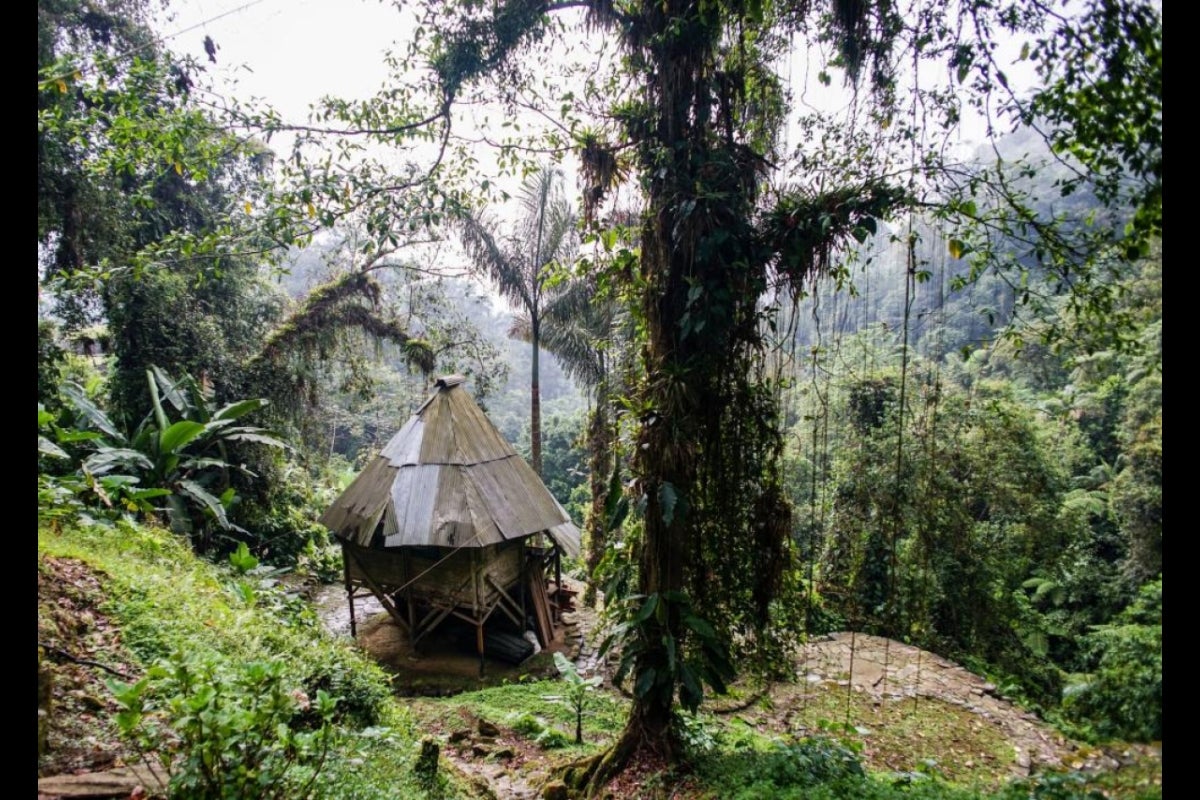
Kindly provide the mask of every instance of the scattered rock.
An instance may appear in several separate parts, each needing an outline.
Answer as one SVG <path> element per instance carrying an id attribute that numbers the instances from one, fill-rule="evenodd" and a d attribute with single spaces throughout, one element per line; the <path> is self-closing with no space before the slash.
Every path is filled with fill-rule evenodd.
<path id="1" fill-rule="evenodd" d="M 498 737 L 500 734 L 500 730 L 495 724 L 483 719 L 479 719 L 477 726 L 477 731 L 481 737 Z"/>
<path id="2" fill-rule="evenodd" d="M 39 647 L 38 654 L 38 751 L 39 757 L 45 753 L 50 721 L 50 713 L 52 693 L 52 674 L 48 665 L 43 660 L 43 651 Z"/>
<path id="3" fill-rule="evenodd" d="M 1061 768 L 1067 758 L 1064 745 L 1050 741 L 1045 734 L 1046 725 L 1039 717 L 1015 706 L 997 694 L 996 686 L 956 664 L 927 651 L 877 636 L 844 632 L 811 639 L 800 655 L 798 665 L 810 684 L 835 679 L 838 686 L 850 685 L 855 692 L 866 692 L 873 696 L 885 696 L 884 683 L 880 681 L 880 665 L 888 665 L 888 691 L 901 690 L 905 695 L 928 697 L 962 708 L 998 727 L 1018 753 L 1012 772 L 1024 776 L 1035 768 Z"/>
<path id="4" fill-rule="evenodd" d="M 569 796 L 566 785 L 561 781 L 549 781 L 543 788 L 541 794 L 541 800 L 568 800 Z"/>
<path id="5" fill-rule="evenodd" d="M 1022 747 L 1014 747 L 1015 756 L 1014 761 L 1015 765 L 1021 770 L 1024 775 L 1029 775 L 1031 767 L 1031 760 L 1028 753 Z"/>
<path id="6" fill-rule="evenodd" d="M 144 767 L 124 767 L 102 772 L 98 772 L 76 775 L 62 775 L 39 778 L 38 784 L 39 797 L 54 798 L 90 798 L 97 800 L 104 798 L 129 798 L 140 790 L 144 798 L 148 791 L 156 796 L 164 796 L 166 787 L 160 777 Z"/>

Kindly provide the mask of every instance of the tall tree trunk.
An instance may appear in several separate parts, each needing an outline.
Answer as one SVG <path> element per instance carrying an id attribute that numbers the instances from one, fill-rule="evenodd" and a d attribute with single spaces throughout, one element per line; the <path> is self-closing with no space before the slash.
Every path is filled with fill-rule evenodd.
<path id="1" fill-rule="evenodd" d="M 540 378 L 540 321 L 535 313 L 531 318 L 532 345 L 531 362 L 531 465 L 538 477 L 542 477 Z"/>
<path id="2" fill-rule="evenodd" d="M 695 257 L 694 242 L 687 240 L 688 227 L 678 224 L 678 207 L 705 182 L 698 173 L 697 145 L 703 149 L 704 122 L 691 112 L 706 101 L 701 96 L 706 90 L 697 79 L 712 42 L 693 42 L 694 51 L 684 58 L 667 47 L 650 51 L 657 62 L 648 74 L 657 146 L 652 157 L 669 160 L 649 183 L 648 210 L 642 233 L 641 271 L 648 340 L 644 355 L 647 378 L 642 389 L 643 407 L 652 410 L 643 419 L 633 468 L 646 502 L 644 536 L 640 557 L 639 593 L 647 596 L 686 591 L 685 572 L 694 521 L 684 508 L 696 479 L 696 411 L 705 398 L 698 396 L 703 389 L 688 379 L 697 339 L 681 336 L 681 319 L 688 305 L 689 278 L 707 267 Z M 624 735 L 632 749 L 653 752 L 674 763 L 680 754 L 679 740 L 673 728 L 674 675 L 667 691 L 651 691 L 635 697 Z M 684 642 L 677 605 L 671 603 L 664 620 L 652 616 L 643 635 L 649 644 L 635 662 L 635 681 L 653 670 L 657 676 L 670 671 L 664 637 Z M 659 14 L 652 10 L 645 15 L 657 34 L 670 39 L 670 28 L 684 18 L 694 21 L 699 13 L 695 0 L 667 0 Z M 684 500 L 667 510 L 663 495 L 668 492 Z"/>
<path id="3" fill-rule="evenodd" d="M 596 406 L 589 421 L 588 436 L 589 465 L 592 503 L 587 522 L 588 538 L 586 560 L 588 579 L 582 601 L 587 605 L 596 607 L 596 573 L 606 548 L 609 522 L 606 508 L 614 457 L 612 446 L 615 439 L 609 414 L 609 400 L 603 377 L 596 391 Z"/>

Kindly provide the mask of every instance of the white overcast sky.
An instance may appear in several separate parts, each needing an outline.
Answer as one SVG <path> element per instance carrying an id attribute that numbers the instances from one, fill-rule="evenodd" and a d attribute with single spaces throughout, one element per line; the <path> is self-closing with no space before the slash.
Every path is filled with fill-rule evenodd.
<path id="1" fill-rule="evenodd" d="M 215 77 L 237 80 L 236 95 L 264 97 L 290 121 L 301 121 L 311 103 L 326 93 L 347 98 L 364 98 L 378 89 L 386 76 L 382 54 L 409 36 L 405 16 L 392 3 L 379 0 L 171 0 L 169 10 L 175 18 L 159 26 L 172 49 L 204 59 L 203 41 L 207 34 L 219 45 L 218 64 L 210 69 Z M 815 79 L 817 59 L 792 58 L 792 87 L 797 97 L 828 110 L 846 106 L 849 97 L 835 77 L 832 88 L 821 87 Z M 1024 82 L 1021 68 L 1010 67 L 1009 79 L 1016 85 Z M 969 123 L 964 135 L 978 139 L 982 129 Z"/>
<path id="2" fill-rule="evenodd" d="M 379 0 L 170 0 L 168 11 L 174 18 L 158 25 L 171 50 L 194 56 L 206 64 L 203 42 L 210 35 L 219 48 L 217 65 L 209 65 L 209 73 L 217 82 L 218 91 L 244 98 L 261 97 L 289 122 L 304 122 L 309 106 L 325 94 L 358 100 L 376 93 L 387 77 L 383 54 L 391 48 L 403 52 L 403 44 L 411 35 L 411 21 L 392 3 Z M 830 87 L 820 86 L 815 76 L 824 60 L 820 54 L 795 52 L 789 57 L 790 84 L 797 106 L 808 105 L 835 112 L 848 107 L 851 97 L 836 75 Z M 964 123 L 957 136 L 964 156 L 983 138 L 983 122 L 964 112 Z M 496 180 L 496 170 L 487 168 L 495 154 L 478 151 L 482 172 L 496 184 L 515 192 L 517 178 Z M 1010 81 L 1015 87 L 1029 80 L 1028 62 L 1010 71 Z M 271 142 L 277 150 L 286 150 L 286 136 Z M 568 187 L 574 184 L 574 169 L 567 163 Z M 1020 42 L 1010 43 L 1011 53 L 1019 52 Z M 1012 55 L 1002 60 L 1011 64 Z"/>
<path id="3" fill-rule="evenodd" d="M 203 38 L 210 35 L 219 47 L 217 65 L 209 68 L 215 77 L 237 80 L 237 95 L 264 97 L 289 120 L 301 121 L 311 103 L 325 94 L 362 98 L 374 93 L 386 75 L 382 54 L 406 35 L 401 14 L 391 4 L 372 0 L 172 0 L 169 10 L 175 18 L 159 25 L 172 50 L 204 59 Z"/>

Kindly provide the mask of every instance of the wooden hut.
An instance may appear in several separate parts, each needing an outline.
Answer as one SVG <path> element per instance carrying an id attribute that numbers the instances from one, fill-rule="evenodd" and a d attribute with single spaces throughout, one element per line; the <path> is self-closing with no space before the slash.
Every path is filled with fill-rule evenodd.
<path id="1" fill-rule="evenodd" d="M 561 584 L 561 554 L 579 555 L 580 533 L 534 471 L 499 432 L 461 385 L 465 378 L 457 375 L 438 379 L 436 390 L 322 516 L 320 521 L 337 535 L 343 550 L 352 635 L 357 635 L 354 600 L 373 593 L 414 646 L 451 616 L 473 625 L 482 666 L 485 647 L 485 626 L 499 613 L 521 632 L 530 618 L 543 646 L 554 640 L 556 620 L 554 592 Z M 555 570 L 554 589 L 548 592 L 547 570 Z"/>

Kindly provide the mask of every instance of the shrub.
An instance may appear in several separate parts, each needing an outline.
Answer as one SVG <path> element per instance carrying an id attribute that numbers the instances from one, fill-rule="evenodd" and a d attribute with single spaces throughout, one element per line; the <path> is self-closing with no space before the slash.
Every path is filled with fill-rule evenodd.
<path id="1" fill-rule="evenodd" d="M 216 657 L 195 658 L 177 654 L 152 666 L 145 677 L 133 684 L 109 683 L 122 709 L 117 719 L 121 731 L 133 740 L 149 763 L 156 763 L 168 773 L 171 798 L 288 798 L 304 796 L 323 767 L 329 748 L 336 700 L 322 690 L 312 699 L 299 688 L 286 686 L 281 662 L 251 662 L 234 668 Z"/>
<path id="2" fill-rule="evenodd" d="M 1162 582 L 1161 578 L 1143 586 L 1134 602 L 1118 615 L 1113 624 L 1097 627 L 1086 638 L 1085 646 L 1094 650 L 1097 665 L 1095 672 L 1069 687 L 1064 695 L 1064 711 L 1069 719 L 1083 726 L 1083 732 L 1099 738 L 1121 738 L 1138 741 L 1153 741 L 1162 739 Z"/>

